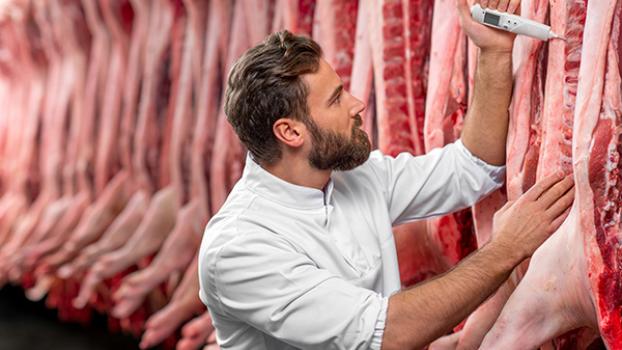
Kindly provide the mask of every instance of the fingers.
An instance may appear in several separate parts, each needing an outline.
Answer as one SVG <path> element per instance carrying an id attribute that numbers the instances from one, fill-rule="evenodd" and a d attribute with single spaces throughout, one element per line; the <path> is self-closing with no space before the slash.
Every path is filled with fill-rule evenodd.
<path id="1" fill-rule="evenodd" d="M 502 12 L 514 13 L 518 8 L 520 4 L 520 0 L 482 0 L 480 1 L 474 1 L 474 3 L 480 3 L 481 7 L 486 8 L 492 9 L 497 11 Z"/>
<path id="2" fill-rule="evenodd" d="M 569 207 L 549 225 L 549 228 L 550 232 L 554 233 L 559 228 L 569 215 L 570 212 L 572 207 Z"/>
<path id="3" fill-rule="evenodd" d="M 533 186 L 524 194 L 522 198 L 531 201 L 535 201 L 544 193 L 550 188 L 560 181 L 565 177 L 560 173 L 556 173 L 545 178 L 539 181 Z"/>
<path id="4" fill-rule="evenodd" d="M 510 200 L 506 202 L 497 212 L 503 212 L 510 208 L 515 202 L 515 200 Z"/>
<path id="5" fill-rule="evenodd" d="M 471 28 L 473 31 L 481 25 L 475 21 L 471 16 L 471 12 L 470 7 L 467 0 L 456 0 L 456 2 L 460 23 L 461 27 L 466 30 L 467 28 Z M 476 0 L 471 3 L 480 3 L 480 0 Z M 481 0 L 482 2 L 486 0 Z"/>
<path id="6" fill-rule="evenodd" d="M 566 191 L 562 197 L 557 200 L 545 211 L 549 214 L 551 218 L 556 218 L 566 211 L 568 211 L 574 200 L 575 192 L 573 184 L 571 184 L 571 187 Z"/>
<path id="7" fill-rule="evenodd" d="M 491 9 L 497 9 L 497 8 L 499 2 L 499 0 L 490 0 L 488 1 L 488 5 L 487 7 Z"/>
<path id="8" fill-rule="evenodd" d="M 544 208 L 548 208 L 560 199 L 568 190 L 574 186 L 573 177 L 569 176 L 558 182 L 548 190 L 541 195 L 537 200 L 538 203 L 542 204 Z"/>
<path id="9" fill-rule="evenodd" d="M 497 11 L 503 12 L 507 12 L 509 1 L 510 0 L 500 0 L 497 6 Z"/>
<path id="10" fill-rule="evenodd" d="M 510 0 L 508 7 L 506 12 L 513 14 L 520 14 L 520 0 Z"/>
<path id="11" fill-rule="evenodd" d="M 463 21 L 470 17 L 470 9 L 467 0 L 456 0 L 456 3 L 458 11 L 461 21 Z"/>

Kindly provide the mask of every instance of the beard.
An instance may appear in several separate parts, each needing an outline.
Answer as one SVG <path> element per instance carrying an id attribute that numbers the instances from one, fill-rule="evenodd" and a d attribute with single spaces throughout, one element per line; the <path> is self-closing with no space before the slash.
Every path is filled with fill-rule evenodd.
<path id="1" fill-rule="evenodd" d="M 357 115 L 349 137 L 333 131 L 321 129 L 314 121 L 309 118 L 307 124 L 312 136 L 312 149 L 309 156 L 309 162 L 315 168 L 321 170 L 332 170 L 343 171 L 350 170 L 364 163 L 369 157 L 371 150 L 371 145 L 368 136 L 364 130 L 360 129 L 362 122 L 361 116 Z"/>

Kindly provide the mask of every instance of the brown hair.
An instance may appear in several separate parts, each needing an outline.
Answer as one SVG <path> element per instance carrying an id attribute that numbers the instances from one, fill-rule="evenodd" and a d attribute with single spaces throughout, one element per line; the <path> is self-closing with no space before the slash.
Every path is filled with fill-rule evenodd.
<path id="1" fill-rule="evenodd" d="M 317 72 L 322 52 L 320 46 L 310 38 L 295 35 L 285 30 L 270 35 L 260 44 L 248 50 L 235 64 L 229 74 L 225 98 L 225 112 L 229 121 L 240 139 L 258 162 L 272 163 L 281 158 L 281 149 L 272 129 L 276 120 L 286 117 L 307 122 L 309 115 L 307 102 L 308 88 L 300 76 L 305 74 Z"/>

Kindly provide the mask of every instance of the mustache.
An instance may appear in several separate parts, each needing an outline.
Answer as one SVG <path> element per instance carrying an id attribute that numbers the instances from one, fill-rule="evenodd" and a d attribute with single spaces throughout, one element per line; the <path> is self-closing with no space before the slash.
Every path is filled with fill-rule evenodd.
<path id="1" fill-rule="evenodd" d="M 355 122 L 354 127 L 357 128 L 363 125 L 362 117 L 358 114 L 353 118 L 355 118 Z"/>

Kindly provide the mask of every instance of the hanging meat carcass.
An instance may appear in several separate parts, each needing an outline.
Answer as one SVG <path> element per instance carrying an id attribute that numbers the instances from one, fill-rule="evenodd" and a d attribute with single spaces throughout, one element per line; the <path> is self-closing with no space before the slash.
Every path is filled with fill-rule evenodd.
<path id="1" fill-rule="evenodd" d="M 33 300 L 48 296 L 47 304 L 59 308 L 62 318 L 86 320 L 90 307 L 121 317 L 121 327 L 139 332 L 149 312 L 155 312 L 146 323 L 142 346 L 152 346 L 165 340 L 192 316 L 198 316 L 182 329 L 180 347 L 196 348 L 201 342 L 214 342 L 213 326 L 197 295 L 195 247 L 203 224 L 222 203 L 241 172 L 244 151 L 222 114 L 221 96 L 227 71 L 236 58 L 270 32 L 284 28 L 316 38 L 324 47 L 325 55 L 357 98 L 368 102 L 365 130 L 384 152 L 393 155 L 403 151 L 419 154 L 457 139 L 468 102 L 478 53 L 459 30 L 453 0 L 320 1 L 304 0 L 201 1 L 197 0 L 69 0 L 61 2 L 21 1 L 0 17 L 0 103 L 8 108 L 0 110 L 0 281 L 21 282 Z M 620 348 L 619 235 L 620 70 L 619 59 L 620 4 L 616 1 L 603 2 L 579 0 L 523 0 L 522 15 L 548 22 L 568 40 L 543 44 L 519 37 L 514 58 L 516 78 L 508 143 L 508 197 L 513 200 L 541 177 L 560 169 L 576 174 L 577 202 L 565 224 L 538 250 L 528 266 L 524 264 L 490 301 L 472 315 L 453 340 L 456 348 L 473 348 L 481 345 L 488 348 L 535 347 L 565 333 L 552 344 L 559 348 L 585 348 L 599 333 L 609 348 Z M 475 207 L 473 224 L 466 213 L 395 228 L 402 282 L 409 286 L 447 269 L 474 248 L 473 226 L 480 246 L 489 240 L 492 214 L 506 199 L 500 192 Z M 534 337 L 518 340 L 519 330 L 532 325 Z"/>
<path id="2" fill-rule="evenodd" d="M 620 5 L 615 2 L 601 2 L 589 1 L 587 9 L 576 95 L 572 133 L 572 150 L 573 168 L 577 189 L 577 199 L 566 222 L 533 256 L 528 272 L 508 301 L 495 325 L 484 340 L 483 348 L 521 348 L 537 346 L 554 337 L 579 327 L 589 327 L 599 331 L 606 345 L 613 350 L 622 346 L 622 334 L 620 324 L 619 253 L 620 218 L 619 205 L 619 170 L 621 97 L 619 61 Z M 515 342 L 514 333 L 517 326 L 524 330 L 527 324 L 533 331 L 532 336 Z M 526 305 L 523 300 L 531 300 Z"/>

